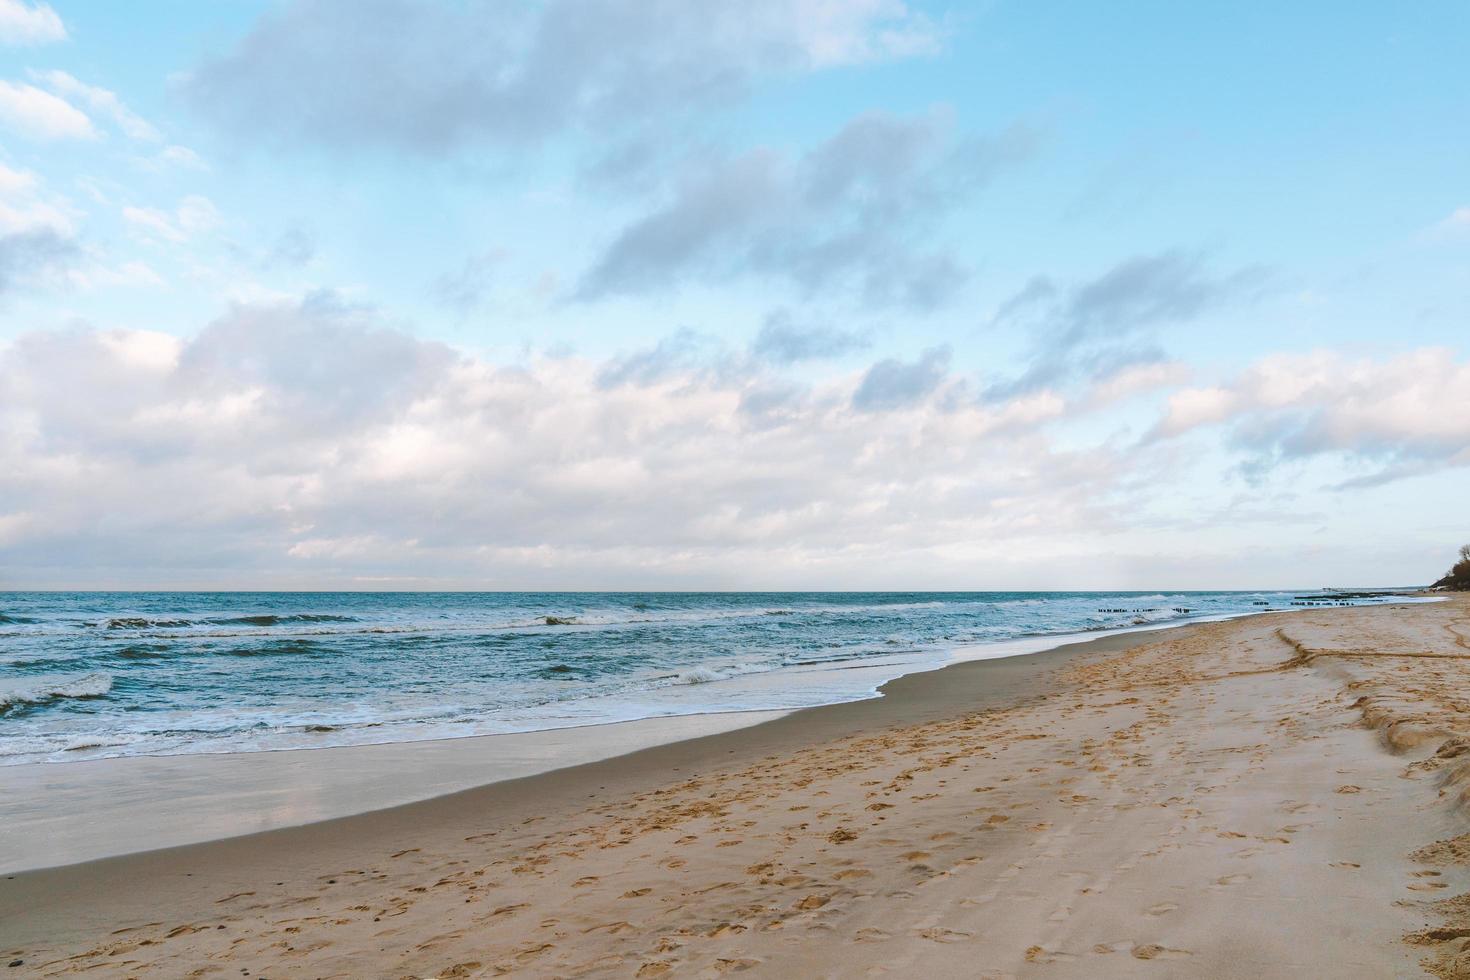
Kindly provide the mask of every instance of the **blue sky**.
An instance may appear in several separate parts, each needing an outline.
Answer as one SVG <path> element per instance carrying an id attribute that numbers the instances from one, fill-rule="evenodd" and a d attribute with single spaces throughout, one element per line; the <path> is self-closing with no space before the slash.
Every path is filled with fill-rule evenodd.
<path id="1" fill-rule="evenodd" d="M 1470 13 L 1461 5 L 1202 5 L 924 4 L 885 0 L 768 0 L 736 5 L 588 0 L 519 5 L 398 0 L 119 4 L 0 1 L 0 585 L 22 586 L 1054 588 L 1268 586 L 1425 581 L 1470 533 L 1464 515 L 1470 448 L 1470 125 Z"/>

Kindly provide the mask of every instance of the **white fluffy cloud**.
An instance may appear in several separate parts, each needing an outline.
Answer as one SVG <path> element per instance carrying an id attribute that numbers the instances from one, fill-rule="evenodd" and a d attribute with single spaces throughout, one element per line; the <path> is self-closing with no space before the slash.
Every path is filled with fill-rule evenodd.
<path id="1" fill-rule="evenodd" d="M 551 568 L 574 577 L 612 570 L 646 582 L 688 572 L 705 584 L 756 556 L 770 563 L 774 578 L 821 577 L 820 569 L 852 570 L 880 555 L 964 552 L 967 561 L 1017 540 L 1050 539 L 1113 522 L 1107 500 L 1116 473 L 1105 453 L 1055 447 L 1045 429 L 1065 408 L 1049 394 L 995 405 L 942 397 L 943 358 L 922 359 L 923 378 L 854 409 L 854 397 L 892 367 L 839 374 L 816 386 L 785 382 L 778 411 L 752 411 L 752 399 L 780 381 L 754 358 L 739 371 L 681 371 L 608 385 L 605 364 L 574 357 L 538 357 L 516 365 L 495 364 L 385 327 L 369 313 L 317 296 L 302 304 L 238 307 L 187 341 L 148 332 L 83 330 L 27 334 L 0 353 L 0 527 L 12 572 L 27 567 L 232 568 L 236 575 L 434 575 L 484 582 Z"/>
<path id="2" fill-rule="evenodd" d="M 1376 461 L 1382 469 L 1355 482 L 1372 483 L 1443 467 L 1470 465 L 1470 365 L 1448 348 L 1422 348 L 1384 360 L 1350 357 L 1332 350 L 1266 356 L 1235 378 L 1219 385 L 1184 389 L 1171 395 L 1167 412 L 1153 434 L 1162 439 L 1207 426 L 1228 425 L 1237 446 L 1280 459 L 1345 454 Z"/>
<path id="3" fill-rule="evenodd" d="M 28 3 L 23 0 L 0 0 L 0 44 L 13 45 L 30 45 L 65 40 L 67 33 L 63 22 L 50 5 L 45 3 Z"/>
<path id="4" fill-rule="evenodd" d="M 996 400 L 954 371 L 945 349 L 852 365 L 853 345 L 832 345 L 832 328 L 786 329 L 783 346 L 842 353 L 828 373 L 794 372 L 759 333 L 743 354 L 687 333 L 608 362 L 561 354 L 500 363 L 402 332 L 373 312 L 324 293 L 298 301 L 237 306 L 193 336 L 83 328 L 25 334 L 0 351 L 0 545 L 9 581 L 128 585 L 335 585 L 399 579 L 461 586 L 664 587 L 1007 583 L 1017 568 L 1080 564 L 1094 585 L 1110 581 L 1109 555 L 1186 521 L 1168 508 L 1182 494 L 1217 493 L 1219 506 L 1266 512 L 1236 480 L 1185 486 L 1171 437 L 1226 424 L 1234 445 L 1307 455 L 1369 456 L 1398 468 L 1470 463 L 1470 365 L 1432 348 L 1377 361 L 1328 352 L 1267 358 L 1225 385 L 1187 388 L 1182 365 L 1131 367 L 1069 397 L 1047 388 Z M 1118 398 L 1174 389 L 1154 437 L 1139 444 L 1118 438 Z"/>
<path id="5" fill-rule="evenodd" d="M 63 98 L 29 84 L 0 80 L 0 123 L 28 137 L 44 140 L 75 139 L 97 139 L 99 134 L 88 116 Z"/>
<path id="6" fill-rule="evenodd" d="M 131 138 L 146 141 L 157 141 L 160 137 L 158 131 L 149 123 L 130 110 L 115 93 L 107 89 L 85 83 L 64 71 L 59 70 L 33 71 L 31 77 L 62 98 L 85 105 L 95 113 L 110 118 L 124 134 Z"/>

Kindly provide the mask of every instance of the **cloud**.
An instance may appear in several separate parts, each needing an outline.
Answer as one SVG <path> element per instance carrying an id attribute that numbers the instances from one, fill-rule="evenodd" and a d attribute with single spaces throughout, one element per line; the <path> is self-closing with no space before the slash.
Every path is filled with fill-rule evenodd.
<path id="1" fill-rule="evenodd" d="M 854 286 L 866 305 L 932 309 L 948 300 L 969 275 L 954 257 L 930 246 L 928 233 L 945 210 L 1001 170 L 1031 154 L 1036 135 L 1019 126 L 989 139 L 952 140 L 944 113 L 904 117 L 872 112 L 858 117 L 810 151 L 796 158 L 769 148 L 692 159 L 656 206 L 618 233 L 583 277 L 577 295 L 583 299 L 649 291 L 685 280 L 720 281 L 747 275 L 786 280 L 806 295 L 838 284 Z"/>
<path id="2" fill-rule="evenodd" d="M 852 406 L 861 412 L 872 412 L 910 407 L 938 389 L 948 373 L 950 354 L 949 348 L 935 348 L 925 351 L 915 362 L 906 362 L 896 359 L 887 359 L 877 362 L 867 370 L 852 397 Z"/>
<path id="3" fill-rule="evenodd" d="M 835 358 L 867 348 L 870 341 L 856 333 L 823 326 L 799 326 L 786 310 L 777 310 L 769 315 L 760 332 L 751 344 L 750 351 L 755 358 L 775 364 L 787 365 L 802 362 Z"/>
<path id="4" fill-rule="evenodd" d="M 50 5 L 45 3 L 28 3 L 23 0 L 0 0 L 0 44 L 11 45 L 33 45 L 65 40 L 68 36 L 63 22 Z"/>
<path id="5" fill-rule="evenodd" d="M 1044 432 L 1056 408 L 1034 402 L 935 405 L 929 397 L 947 356 L 940 351 L 803 388 L 756 371 L 726 373 L 680 363 L 679 343 L 638 362 L 538 356 L 502 364 L 410 337 L 368 310 L 325 293 L 299 302 L 238 306 L 188 339 L 150 332 L 83 328 L 23 335 L 0 351 L 0 535 L 9 573 L 29 580 L 141 580 L 345 581 L 356 575 L 426 576 L 465 583 L 718 583 L 734 569 L 759 568 L 762 582 L 828 582 L 908 560 L 915 568 L 972 567 L 977 557 L 1111 525 L 1118 469 L 1105 451 L 1056 448 Z"/>
<path id="6" fill-rule="evenodd" d="M 1470 231 L 1470 206 L 1463 206 L 1455 209 L 1446 217 L 1437 224 L 1436 228 L 1441 231 L 1456 234 Z"/>
<path id="7" fill-rule="evenodd" d="M 1255 265 L 1220 274 L 1210 271 L 1199 254 L 1172 250 L 1125 260 L 1090 281 L 1061 285 L 1049 277 L 1036 277 L 1001 305 L 991 322 L 992 326 L 1030 329 L 1034 350 L 1029 367 L 1018 377 L 992 385 L 992 395 L 1003 398 L 1025 391 L 1073 382 L 1081 376 L 1093 381 L 1121 370 L 1166 361 L 1165 354 L 1154 339 L 1157 330 L 1176 329 L 1198 318 L 1258 297 L 1270 283 L 1268 271 Z"/>
<path id="8" fill-rule="evenodd" d="M 1355 485 L 1369 485 L 1418 473 L 1470 464 L 1470 365 L 1448 348 L 1422 348 L 1379 361 L 1323 350 L 1302 354 L 1277 354 L 1264 357 L 1238 376 L 1219 385 L 1189 388 L 1176 392 L 1169 399 L 1167 413 L 1150 434 L 1153 440 L 1167 439 L 1212 426 L 1228 426 L 1234 446 L 1253 455 L 1256 469 L 1268 468 L 1274 461 L 1336 455 L 1365 460 L 1378 468 L 1370 476 L 1350 481 Z"/>
<path id="9" fill-rule="evenodd" d="M 121 210 L 125 220 L 148 237 L 157 237 L 172 243 L 182 243 L 199 234 L 216 228 L 221 220 L 219 212 L 209 199 L 199 195 L 189 195 L 182 199 L 176 209 L 172 212 L 137 206 L 126 206 Z"/>
<path id="10" fill-rule="evenodd" d="M 145 120 L 135 114 L 110 90 L 84 83 L 66 72 L 58 70 L 31 71 L 31 77 L 60 97 L 86 105 L 92 112 L 111 119 L 124 134 L 133 139 L 145 141 L 158 141 L 161 137 L 157 130 Z"/>
<path id="11" fill-rule="evenodd" d="M 208 171 L 210 167 L 196 152 L 189 148 L 181 145 L 170 145 L 157 152 L 156 163 L 189 170 Z"/>
<path id="12" fill-rule="evenodd" d="M 0 164 L 0 233 L 34 230 L 38 228 L 48 228 L 67 236 L 73 235 L 73 218 L 71 208 L 66 200 L 47 193 L 42 180 L 34 172 L 14 169 Z"/>
<path id="13" fill-rule="evenodd" d="M 439 155 L 473 143 L 522 145 L 574 127 L 605 131 L 736 98 L 763 78 L 931 53 L 942 42 L 940 28 L 899 0 L 758 0 L 732 5 L 689 4 L 678 0 L 556 0 L 533 7 L 477 1 L 462 3 L 366 0 L 348 5 L 321 0 L 297 0 L 263 16 L 232 50 L 205 61 L 181 80 L 183 95 L 201 115 L 242 136 L 352 150 L 375 148 Z"/>
<path id="14" fill-rule="evenodd" d="M 65 201 L 47 196 L 42 180 L 33 172 L 13 169 L 0 164 L 0 297 L 20 288 L 55 278 L 72 268 L 81 255 L 70 211 Z"/>
<path id="15" fill-rule="evenodd" d="M 0 80 L 0 122 L 31 138 L 44 140 L 79 139 L 93 140 L 100 136 L 89 117 L 64 99 L 29 84 Z"/>
<path id="16" fill-rule="evenodd" d="M 659 341 L 652 347 L 615 357 L 598 372 L 598 386 L 607 389 L 628 385 L 646 387 L 664 382 L 671 378 L 685 379 L 694 374 L 702 373 L 711 344 L 710 340 L 686 327 Z"/>

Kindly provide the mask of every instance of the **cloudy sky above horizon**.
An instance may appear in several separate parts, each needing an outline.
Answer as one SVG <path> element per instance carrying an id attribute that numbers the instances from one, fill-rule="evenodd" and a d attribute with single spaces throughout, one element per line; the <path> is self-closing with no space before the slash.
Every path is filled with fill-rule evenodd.
<path id="1" fill-rule="evenodd" d="M 1470 529 L 1470 7 L 1348 5 L 941 3 L 900 0 L 571 0 L 518 4 L 455 0 L 233 0 L 211 3 L 0 2 L 0 588 L 1182 588 L 1416 584 L 1437 576 Z"/>

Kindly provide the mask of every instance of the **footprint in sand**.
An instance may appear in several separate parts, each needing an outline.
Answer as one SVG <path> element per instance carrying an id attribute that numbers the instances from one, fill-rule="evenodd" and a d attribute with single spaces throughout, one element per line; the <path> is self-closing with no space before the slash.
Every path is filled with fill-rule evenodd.
<path id="1" fill-rule="evenodd" d="M 1153 916 L 1161 916 L 1178 909 L 1178 905 L 1170 902 L 1163 902 L 1145 909 L 1146 913 Z"/>
<path id="2" fill-rule="evenodd" d="M 1247 874 L 1232 874 L 1217 879 L 1215 883 L 1222 886 L 1228 886 L 1244 882 L 1250 880 L 1251 876 Z"/>
<path id="3" fill-rule="evenodd" d="M 738 972 L 758 966 L 762 961 L 758 959 L 746 958 L 739 958 L 729 959 L 721 958 L 714 961 L 713 968 L 717 973 Z"/>
<path id="4" fill-rule="evenodd" d="M 1025 951 L 1025 961 L 1033 963 L 1055 963 L 1068 961 L 1076 959 L 1074 955 L 1058 951 L 1050 951 L 1039 945 L 1033 945 Z"/>
<path id="5" fill-rule="evenodd" d="M 729 935 L 737 935 L 748 931 L 748 927 L 742 924 L 722 923 L 709 931 L 706 935 L 710 938 L 717 938 Z"/>
<path id="6" fill-rule="evenodd" d="M 855 942 L 878 942 L 885 941 L 891 938 L 891 934 L 876 928 L 863 928 L 854 933 L 853 938 Z"/>
<path id="7" fill-rule="evenodd" d="M 518 903 L 497 908 L 491 914 L 491 918 L 514 913 L 522 909 L 529 907 L 529 903 Z"/>
<path id="8" fill-rule="evenodd" d="M 1193 955 L 1190 951 L 1165 947 L 1157 944 L 1143 944 L 1132 947 L 1131 954 L 1134 958 L 1143 960 L 1164 959 L 1177 959 Z"/>

